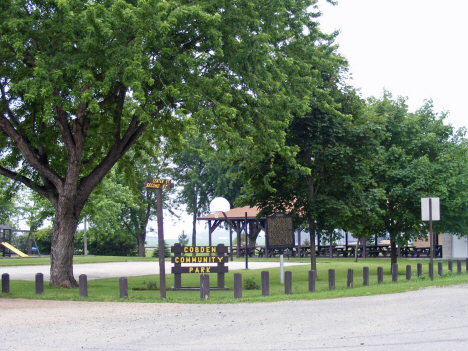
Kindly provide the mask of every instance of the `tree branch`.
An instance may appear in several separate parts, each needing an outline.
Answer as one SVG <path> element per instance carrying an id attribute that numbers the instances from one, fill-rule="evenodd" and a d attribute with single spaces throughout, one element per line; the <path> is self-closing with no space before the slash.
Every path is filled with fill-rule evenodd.
<path id="1" fill-rule="evenodd" d="M 29 188 L 35 191 L 39 194 L 45 197 L 50 200 L 53 197 L 51 193 L 44 187 L 38 185 L 34 183 L 30 179 L 15 172 L 9 170 L 1 166 L 0 167 L 0 175 L 2 175 L 13 180 L 21 182 L 23 184 Z"/>
<path id="2" fill-rule="evenodd" d="M 60 188 L 63 180 L 56 172 L 51 169 L 35 155 L 37 154 L 31 150 L 29 143 L 22 135 L 17 132 L 8 119 L 3 115 L 5 114 L 0 114 L 0 127 L 12 140 L 14 144 L 23 155 L 26 161 L 35 169 L 41 174 L 49 179 L 53 183 L 56 188 Z"/>

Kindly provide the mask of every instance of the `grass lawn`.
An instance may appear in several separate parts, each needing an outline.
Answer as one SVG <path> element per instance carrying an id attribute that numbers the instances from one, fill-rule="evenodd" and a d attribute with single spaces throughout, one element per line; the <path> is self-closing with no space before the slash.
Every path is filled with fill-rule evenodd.
<path id="1" fill-rule="evenodd" d="M 284 267 L 286 271 L 292 271 L 292 295 L 284 295 L 284 286 L 279 281 L 279 267 L 268 269 L 270 277 L 270 296 L 263 298 L 261 289 L 243 290 L 241 299 L 234 299 L 234 273 L 242 273 L 242 280 L 252 280 L 261 285 L 261 270 L 245 270 L 231 271 L 225 275 L 225 285 L 231 290 L 225 291 L 210 291 L 210 300 L 201 300 L 199 291 L 173 291 L 169 290 L 174 283 L 174 278 L 172 274 L 166 274 L 166 280 L 167 292 L 165 301 L 159 298 L 160 294 L 159 290 L 145 290 L 150 282 L 154 282 L 159 286 L 159 275 L 132 277 L 128 277 L 128 299 L 119 299 L 119 278 L 102 279 L 88 281 L 88 298 L 80 298 L 78 289 L 61 289 L 44 284 L 44 294 L 35 296 L 35 283 L 23 281 L 10 281 L 10 294 L 0 294 L 0 297 L 56 300 L 145 302 L 184 303 L 228 303 L 251 302 L 267 302 L 306 299 L 324 299 L 341 297 L 362 296 L 403 292 L 431 286 L 441 286 L 468 283 L 468 275 L 465 270 L 465 261 L 462 262 L 462 274 L 456 274 L 456 261 L 453 262 L 454 274 L 448 271 L 446 260 L 442 260 L 444 273 L 440 278 L 437 274 L 437 261 L 434 261 L 434 281 L 430 280 L 427 275 L 428 269 L 428 260 L 398 259 L 398 282 L 392 282 L 389 259 L 360 259 L 358 263 L 354 263 L 353 259 L 343 258 L 325 259 L 317 259 L 318 280 L 316 282 L 316 291 L 312 293 L 308 291 L 308 273 L 310 265 Z M 123 257 L 88 257 L 75 257 L 74 263 L 158 260 L 151 258 Z M 199 274 L 182 274 L 182 286 L 199 286 Z M 335 290 L 329 290 L 328 283 L 328 269 L 335 269 Z M 346 287 L 348 269 L 354 269 L 354 288 Z M 370 275 L 369 286 L 363 286 L 363 266 L 368 266 Z M 378 266 L 383 267 L 384 279 L 383 284 L 377 284 L 377 270 Z M 422 263 L 423 271 L 423 277 L 416 277 L 417 263 Z M 411 265 L 412 276 L 410 281 L 406 281 L 406 265 Z M 216 286 L 216 274 L 210 274 L 210 286 Z M 291 259 L 290 262 L 310 262 L 310 259 Z M 38 258 L 43 265 L 49 262 L 43 258 Z M 265 259 L 249 259 L 250 262 L 255 261 L 265 261 Z M 17 261 L 16 260 L 0 260 L 0 265 L 5 265 L 3 261 Z M 25 262 L 32 262 L 34 259 L 26 259 Z M 245 259 L 235 259 L 241 261 Z"/>
<path id="2" fill-rule="evenodd" d="M 148 252 L 146 257 L 124 256 L 74 256 L 73 260 L 74 264 L 94 263 L 117 262 L 125 262 L 148 261 L 158 261 L 158 258 L 152 258 Z M 15 257 L 11 258 L 0 258 L 0 266 L 11 266 L 34 265 L 45 265 L 50 264 L 50 257 L 36 257 L 22 258 Z"/>

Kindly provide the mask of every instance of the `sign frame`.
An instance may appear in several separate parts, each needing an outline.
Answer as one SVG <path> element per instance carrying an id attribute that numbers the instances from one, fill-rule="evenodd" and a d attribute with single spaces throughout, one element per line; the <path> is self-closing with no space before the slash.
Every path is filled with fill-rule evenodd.
<path id="1" fill-rule="evenodd" d="M 266 246 L 270 249 L 278 249 L 282 250 L 295 247 L 294 227 L 293 220 L 293 216 L 281 212 L 277 212 L 272 215 L 267 217 L 265 223 L 265 228 Z M 273 221 L 277 221 L 279 219 L 286 219 L 288 223 L 287 223 L 282 227 L 289 232 L 285 232 L 283 240 L 284 242 L 283 244 L 279 244 L 275 241 L 271 242 L 272 231 L 276 229 Z"/>

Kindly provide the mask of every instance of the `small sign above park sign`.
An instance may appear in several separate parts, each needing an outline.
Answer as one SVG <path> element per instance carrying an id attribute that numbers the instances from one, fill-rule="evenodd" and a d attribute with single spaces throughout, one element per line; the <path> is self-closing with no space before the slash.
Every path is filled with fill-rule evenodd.
<path id="1" fill-rule="evenodd" d="M 146 188 L 159 189 L 165 189 L 174 188 L 174 183 L 172 183 L 170 179 L 161 179 L 151 178 L 147 178 L 145 182 L 145 186 Z"/>

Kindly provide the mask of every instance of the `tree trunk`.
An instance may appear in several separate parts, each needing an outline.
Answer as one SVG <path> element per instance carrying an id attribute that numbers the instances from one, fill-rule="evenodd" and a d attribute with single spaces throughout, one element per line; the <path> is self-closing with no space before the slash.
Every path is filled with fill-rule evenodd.
<path id="1" fill-rule="evenodd" d="M 314 222 L 313 220 L 309 218 L 308 221 L 310 236 L 311 257 L 311 270 L 314 270 L 316 273 L 316 277 L 318 277 L 317 267 L 316 262 L 316 257 L 315 238 L 315 233 Z"/>
<path id="2" fill-rule="evenodd" d="M 59 286 L 63 288 L 76 288 L 78 285 L 73 275 L 73 270 L 74 238 L 78 222 L 79 214 L 74 211 L 74 201 L 70 197 L 66 203 L 62 200 L 57 208 L 53 224 L 51 243 L 51 255 L 50 259 L 51 263 L 50 274 L 50 286 Z"/>
<path id="3" fill-rule="evenodd" d="M 137 234 L 138 252 L 138 256 L 141 257 L 146 257 L 145 245 L 146 233 L 139 233 Z"/>
<path id="4" fill-rule="evenodd" d="M 391 247 L 391 264 L 397 263 L 397 249 L 395 240 L 392 238 L 392 234 L 390 237 L 391 237 L 390 241 Z"/>
<path id="5" fill-rule="evenodd" d="M 194 208 L 192 223 L 193 224 L 192 231 L 192 246 L 196 246 L 196 235 L 197 229 L 196 231 L 197 215 L 197 211 L 194 209 L 196 209 L 197 199 L 195 199 L 194 202 L 195 207 Z M 192 255 L 194 258 L 196 255 L 195 251 Z"/>
<path id="6" fill-rule="evenodd" d="M 354 262 L 357 263 L 358 261 L 358 251 L 360 240 L 358 237 L 357 240 L 355 248 L 355 253 Z"/>

